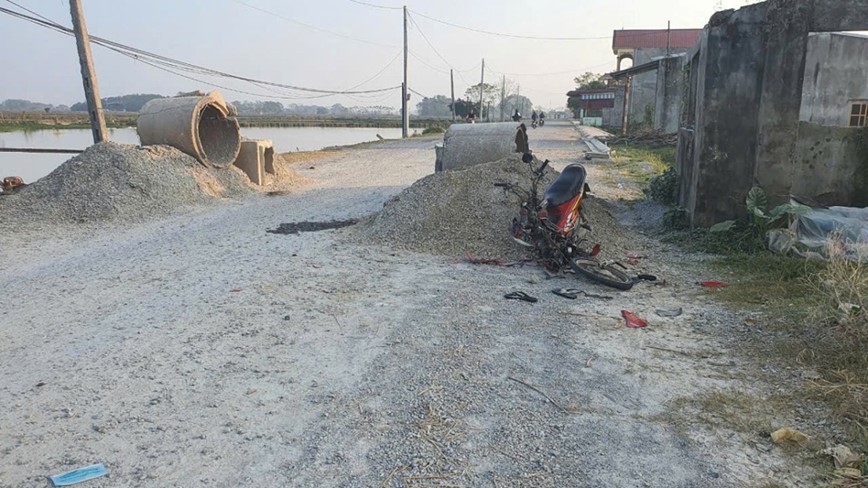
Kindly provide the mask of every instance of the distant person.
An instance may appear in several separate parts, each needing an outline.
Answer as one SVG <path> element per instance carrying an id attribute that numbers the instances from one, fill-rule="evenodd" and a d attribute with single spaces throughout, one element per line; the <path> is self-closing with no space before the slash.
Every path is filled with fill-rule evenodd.
<path id="1" fill-rule="evenodd" d="M 516 147 L 515 152 L 523 154 L 531 153 L 530 152 L 526 125 L 523 122 L 518 128 L 516 134 L 515 141 Z"/>
<path id="2" fill-rule="evenodd" d="M 539 116 L 539 124 L 541 127 L 544 123 L 545 117 L 545 113 L 542 111 L 540 111 Z"/>
<path id="3" fill-rule="evenodd" d="M 531 117 L 533 122 L 537 121 L 539 117 L 538 113 L 534 110 L 532 111 L 532 115 Z"/>
<path id="4" fill-rule="evenodd" d="M 514 122 L 520 122 L 522 117 L 518 109 L 515 109 L 513 116 L 512 114 L 512 120 L 513 118 Z"/>
<path id="5" fill-rule="evenodd" d="M 471 109 L 468 114 L 467 117 L 467 122 L 470 123 L 475 123 L 476 116 L 475 111 L 474 109 Z"/>

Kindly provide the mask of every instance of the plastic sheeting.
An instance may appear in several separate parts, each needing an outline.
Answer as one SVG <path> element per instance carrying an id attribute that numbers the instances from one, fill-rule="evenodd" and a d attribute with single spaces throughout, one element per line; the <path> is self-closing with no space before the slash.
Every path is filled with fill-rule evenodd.
<path id="1" fill-rule="evenodd" d="M 860 250 L 868 247 L 868 208 L 840 207 L 830 207 L 828 208 L 814 208 L 804 215 L 794 215 L 788 229 L 772 230 L 768 236 L 770 250 L 783 254 L 793 254 L 808 258 L 823 258 L 826 254 L 826 250 L 832 241 L 843 247 L 845 254 L 853 258 L 864 255 Z"/>

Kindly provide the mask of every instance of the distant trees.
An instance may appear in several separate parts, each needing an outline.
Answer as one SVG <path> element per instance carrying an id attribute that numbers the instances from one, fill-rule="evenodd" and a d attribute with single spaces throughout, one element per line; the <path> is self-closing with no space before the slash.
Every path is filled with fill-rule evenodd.
<path id="1" fill-rule="evenodd" d="M 153 99 L 165 97 L 163 95 L 155 94 L 129 94 L 127 95 L 102 98 L 102 103 L 104 110 L 110 111 L 129 112 L 139 112 L 144 104 Z M 87 106 L 85 102 L 80 102 L 72 105 L 69 110 L 80 112 L 87 112 Z"/>
<path id="2" fill-rule="evenodd" d="M 578 90 L 588 90 L 605 89 L 607 86 L 605 82 L 601 81 L 602 75 L 590 72 L 587 72 L 573 79 L 576 84 Z"/>
<path id="3" fill-rule="evenodd" d="M 424 117 L 442 117 L 451 116 L 451 98 L 442 95 L 438 95 L 433 97 L 425 97 L 421 102 L 417 103 L 416 107 L 418 115 Z"/>
<path id="4" fill-rule="evenodd" d="M 53 111 L 60 112 L 69 110 L 68 106 L 62 105 L 55 106 L 54 105 L 21 99 L 7 99 L 0 102 L 0 111 L 34 112 L 44 111 L 47 112 Z"/>
<path id="5" fill-rule="evenodd" d="M 283 115 L 305 117 L 379 117 L 400 115 L 400 109 L 383 105 L 346 107 L 341 104 L 335 104 L 330 107 L 314 105 L 289 104 L 285 106 L 281 102 L 266 100 L 268 101 L 233 101 L 240 115 L 255 116 L 279 116 Z M 73 111 L 87 112 L 87 105 L 83 102 L 75 103 L 71 107 L 66 105 L 54 105 L 21 99 L 7 99 L 0 102 L 0 111 L 19 112 L 44 112 L 48 113 Z M 165 97 L 158 94 L 129 94 L 115 97 L 106 97 L 102 99 L 103 108 L 107 111 L 126 112 L 139 112 L 145 103 L 153 99 Z M 448 115 L 450 111 L 448 100 L 442 95 L 426 102 L 437 108 L 444 115 Z M 198 92 L 191 92 L 183 95 L 194 94 Z"/>

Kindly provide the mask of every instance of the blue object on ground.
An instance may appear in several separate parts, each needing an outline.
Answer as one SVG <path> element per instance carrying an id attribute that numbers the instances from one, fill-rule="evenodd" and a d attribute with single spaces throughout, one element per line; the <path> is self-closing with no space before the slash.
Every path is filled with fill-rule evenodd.
<path id="1" fill-rule="evenodd" d="M 96 464 L 86 467 L 77 469 L 64 473 L 48 477 L 50 478 L 54 486 L 69 486 L 103 476 L 107 474 L 107 470 L 103 464 Z"/>

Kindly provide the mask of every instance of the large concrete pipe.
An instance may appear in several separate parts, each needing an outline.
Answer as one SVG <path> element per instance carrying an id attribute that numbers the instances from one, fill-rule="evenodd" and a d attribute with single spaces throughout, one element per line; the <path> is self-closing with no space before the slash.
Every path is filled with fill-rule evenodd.
<path id="1" fill-rule="evenodd" d="M 166 144 L 174 147 L 194 157 L 204 165 L 221 168 L 229 166 L 235 161 L 240 149 L 241 139 L 239 128 L 234 109 L 225 101 L 220 93 L 215 91 L 203 96 L 185 96 L 155 99 L 146 103 L 141 110 L 137 122 L 137 129 L 142 145 Z"/>
<path id="2" fill-rule="evenodd" d="M 519 124 L 512 122 L 502 123 L 466 124 L 452 124 L 445 133 L 443 147 L 437 151 L 439 157 L 435 166 L 435 171 L 441 171 L 466 167 L 498 160 L 515 153 L 515 135 Z"/>

